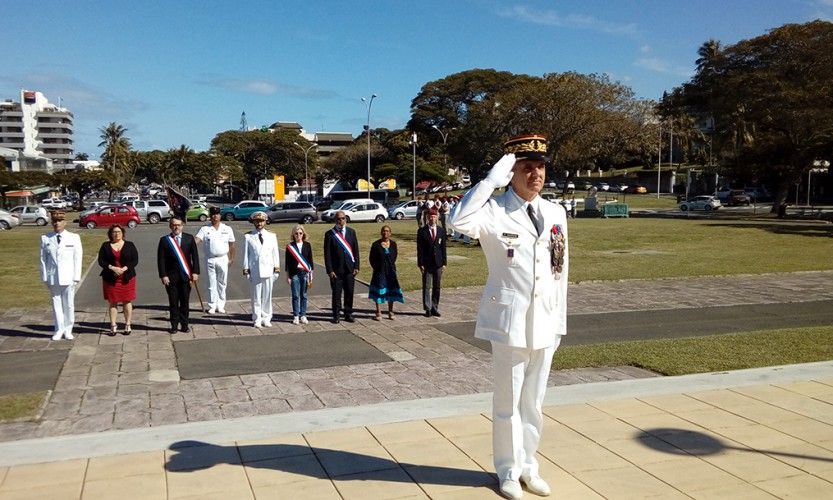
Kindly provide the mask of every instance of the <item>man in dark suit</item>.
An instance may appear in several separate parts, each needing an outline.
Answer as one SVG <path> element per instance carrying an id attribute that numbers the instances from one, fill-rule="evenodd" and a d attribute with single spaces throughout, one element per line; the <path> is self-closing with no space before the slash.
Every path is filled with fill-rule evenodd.
<path id="1" fill-rule="evenodd" d="M 428 223 L 417 231 L 417 262 L 422 275 L 422 285 L 423 305 L 426 317 L 435 316 L 441 316 L 438 310 L 440 295 L 442 274 L 447 265 L 446 244 L 446 231 L 437 225 L 439 214 L 437 208 L 430 208 L 428 212 Z"/>
<path id="2" fill-rule="evenodd" d="M 174 217 L 169 222 L 171 233 L 161 238 L 158 245 L 157 254 L 157 263 L 159 276 L 168 293 L 170 320 L 171 326 L 169 333 L 175 333 L 179 324 L 182 332 L 189 332 L 189 301 L 192 284 L 198 281 L 200 271 L 197 245 L 194 236 L 182 231 L 183 223 L 181 219 Z"/>
<path id="3" fill-rule="evenodd" d="M 337 211 L 335 218 L 335 226 L 324 234 L 324 256 L 326 271 L 330 279 L 332 294 L 332 305 L 333 323 L 339 323 L 339 312 L 341 308 L 342 292 L 344 293 L 344 301 L 343 308 L 346 322 L 354 322 L 353 313 L 353 300 L 355 277 L 360 267 L 360 261 L 359 248 L 356 233 L 352 228 L 347 227 L 345 211 Z"/>

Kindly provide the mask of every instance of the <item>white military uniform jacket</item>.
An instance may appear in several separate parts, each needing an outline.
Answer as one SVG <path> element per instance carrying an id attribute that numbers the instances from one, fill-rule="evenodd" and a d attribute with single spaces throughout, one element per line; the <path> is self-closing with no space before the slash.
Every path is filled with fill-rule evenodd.
<path id="1" fill-rule="evenodd" d="M 479 239 L 488 263 L 489 273 L 478 313 L 475 337 L 513 347 L 540 349 L 553 346 L 557 335 L 566 334 L 566 315 L 569 242 L 567 238 L 566 214 L 564 208 L 538 197 L 538 218 L 543 220 L 543 232 L 539 236 L 525 208 L 526 203 L 510 190 L 493 199 L 494 186 L 487 178 L 471 189 L 449 214 L 448 222 L 457 232 Z M 556 273 L 551 264 L 551 249 L 556 225 L 560 225 L 566 243 L 562 272 Z"/>
<path id="2" fill-rule="evenodd" d="M 50 286 L 58 285 L 63 286 L 70 285 L 81 280 L 82 262 L 82 247 L 80 238 L 77 234 L 64 230 L 61 234 L 61 243 L 57 239 L 57 233 L 53 231 L 41 236 L 40 268 L 41 280 Z"/>
<path id="3" fill-rule="evenodd" d="M 249 269 L 251 279 L 256 280 L 273 277 L 275 268 L 280 268 L 280 260 L 277 236 L 273 233 L 264 229 L 262 233 L 264 241 L 261 245 L 256 229 L 250 232 L 245 234 L 245 239 L 243 261 L 243 269 Z"/>

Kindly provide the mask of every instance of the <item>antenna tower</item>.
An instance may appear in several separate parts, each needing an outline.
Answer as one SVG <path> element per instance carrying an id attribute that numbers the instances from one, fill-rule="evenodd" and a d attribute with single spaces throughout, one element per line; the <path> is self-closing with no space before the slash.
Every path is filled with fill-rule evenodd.
<path id="1" fill-rule="evenodd" d="M 243 111 L 241 115 L 240 124 L 240 131 L 248 131 L 248 127 L 246 115 L 245 111 Z"/>

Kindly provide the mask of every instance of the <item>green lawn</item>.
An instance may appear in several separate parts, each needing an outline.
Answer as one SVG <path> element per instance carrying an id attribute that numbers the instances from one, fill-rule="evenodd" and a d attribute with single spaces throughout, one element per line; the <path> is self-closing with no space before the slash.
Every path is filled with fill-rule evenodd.
<path id="1" fill-rule="evenodd" d="M 643 341 L 619 342 L 590 345 L 561 347 L 557 351 L 552 364 L 554 369 L 617 366 L 634 366 L 643 368 L 665 375 L 678 375 L 822 361 L 833 359 L 833 326 L 773 330 L 684 338 Z"/>

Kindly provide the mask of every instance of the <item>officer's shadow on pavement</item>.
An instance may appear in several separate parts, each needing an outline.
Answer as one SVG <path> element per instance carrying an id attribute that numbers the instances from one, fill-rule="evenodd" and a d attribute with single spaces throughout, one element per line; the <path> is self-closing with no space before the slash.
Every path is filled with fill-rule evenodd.
<path id="1" fill-rule="evenodd" d="M 733 451 L 769 455 L 775 457 L 791 458 L 801 460 L 809 460 L 833 463 L 833 453 L 829 453 L 828 456 L 816 456 L 775 450 L 759 449 L 736 445 L 722 440 L 712 435 L 688 429 L 666 428 L 655 428 L 643 430 L 634 437 L 645 446 L 661 452 L 677 455 L 708 456 L 716 455 L 726 451 Z"/>
<path id="2" fill-rule="evenodd" d="M 169 449 L 176 453 L 170 455 L 164 469 L 170 472 L 185 473 L 208 468 L 221 464 L 244 465 L 249 468 L 257 468 L 304 476 L 311 478 L 338 481 L 374 481 L 401 482 L 472 487 L 498 484 L 495 476 L 482 470 L 475 470 L 404 463 L 391 459 L 347 451 L 290 444 L 270 444 L 232 445 L 225 446 L 190 440 L 173 443 Z"/>

